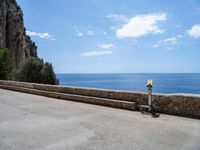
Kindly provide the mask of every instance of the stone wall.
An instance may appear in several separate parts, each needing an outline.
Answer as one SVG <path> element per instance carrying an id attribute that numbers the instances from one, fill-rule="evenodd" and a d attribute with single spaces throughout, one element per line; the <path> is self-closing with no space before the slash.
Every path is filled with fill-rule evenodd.
<path id="1" fill-rule="evenodd" d="M 98 89 L 84 88 L 77 87 L 63 86 L 56 86 L 39 84 L 8 81 L 0 81 L 0 85 L 9 86 L 21 87 L 40 90 L 44 91 L 48 91 L 62 93 L 72 94 L 86 96 L 90 96 L 94 97 L 112 99 L 116 100 L 125 101 L 136 102 L 136 105 L 145 104 L 147 104 L 148 97 L 146 93 L 142 92 L 123 91 L 113 90 Z M 153 100 L 160 108 L 160 113 L 162 113 L 181 116 L 191 117 L 200 119 L 200 95 L 184 94 L 179 95 L 175 94 L 153 94 Z"/>

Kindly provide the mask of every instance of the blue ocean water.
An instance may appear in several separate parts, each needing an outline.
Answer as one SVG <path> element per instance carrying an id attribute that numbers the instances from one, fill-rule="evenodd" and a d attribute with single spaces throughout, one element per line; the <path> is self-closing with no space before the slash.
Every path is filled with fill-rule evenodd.
<path id="1" fill-rule="evenodd" d="M 73 86 L 85 87 L 96 88 L 113 89 L 118 90 L 139 91 L 147 91 L 146 84 L 147 80 L 149 79 L 153 79 L 154 83 L 153 92 L 160 93 L 181 93 L 200 94 L 200 73 L 192 73 L 186 74 L 182 73 L 176 74 L 177 73 L 163 74 L 156 74 L 136 73 L 130 74 L 132 73 L 128 74 L 57 74 L 57 76 L 60 82 L 60 85 Z"/>

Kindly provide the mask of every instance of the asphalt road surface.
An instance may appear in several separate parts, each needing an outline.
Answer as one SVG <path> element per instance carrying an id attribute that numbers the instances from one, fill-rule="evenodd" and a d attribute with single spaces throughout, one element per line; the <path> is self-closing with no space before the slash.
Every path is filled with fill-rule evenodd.
<path id="1" fill-rule="evenodd" d="M 160 118 L 153 118 L 149 115 L 143 115 L 139 112 L 135 112 L 87 104 L 67 101 L 16 92 L 0 89 L 0 150 L 200 150 L 200 120 L 166 115 L 161 114 Z"/>

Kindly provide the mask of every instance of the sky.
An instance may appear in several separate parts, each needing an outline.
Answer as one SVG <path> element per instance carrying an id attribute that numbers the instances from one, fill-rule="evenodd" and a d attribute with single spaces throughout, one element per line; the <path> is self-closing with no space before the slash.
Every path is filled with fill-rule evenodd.
<path id="1" fill-rule="evenodd" d="M 17 0 L 24 13 L 24 21 L 26 29 L 26 33 L 31 37 L 38 47 L 38 56 L 52 63 L 56 73 L 200 73 L 200 0 L 119 0 L 56 0 Z"/>

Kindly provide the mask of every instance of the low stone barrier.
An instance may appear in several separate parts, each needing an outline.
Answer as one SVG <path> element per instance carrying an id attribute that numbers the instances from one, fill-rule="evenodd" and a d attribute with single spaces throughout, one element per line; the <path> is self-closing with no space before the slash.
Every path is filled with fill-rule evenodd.
<path id="1" fill-rule="evenodd" d="M 135 102 L 122 101 L 109 99 L 94 97 L 85 96 L 72 94 L 62 93 L 49 91 L 39 90 L 31 88 L 18 87 L 14 86 L 4 85 L 0 84 L 0 88 L 21 92 L 38 95 L 54 98 L 71 101 L 87 103 L 91 104 L 104 106 L 116 108 L 129 110 L 133 110 L 134 111 L 136 107 L 135 104 Z"/>
<path id="2" fill-rule="evenodd" d="M 145 104 L 147 104 L 148 101 L 148 97 L 146 93 L 142 92 L 123 91 L 115 90 L 96 89 L 90 88 L 85 88 L 66 86 L 61 86 L 47 85 L 41 84 L 29 83 L 10 81 L 4 81 L 0 80 L 0 85 L 9 86 L 21 87 L 40 90 L 47 91 L 62 93 L 72 94 L 85 96 L 89 96 L 101 98 L 112 99 L 121 101 L 125 101 L 136 102 L 136 105 Z M 186 94 L 153 94 L 153 101 L 159 105 L 160 109 L 160 113 L 162 113 L 181 116 L 191 117 L 200 119 L 200 95 Z"/>

